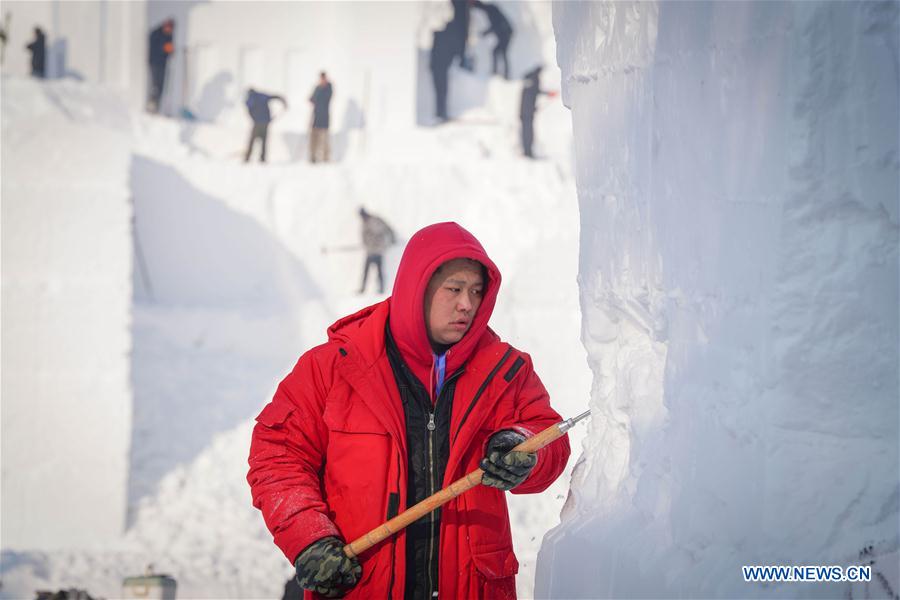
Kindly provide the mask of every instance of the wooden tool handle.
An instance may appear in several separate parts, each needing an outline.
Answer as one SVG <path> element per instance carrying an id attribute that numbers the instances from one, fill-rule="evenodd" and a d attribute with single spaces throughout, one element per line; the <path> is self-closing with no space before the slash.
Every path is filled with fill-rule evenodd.
<path id="1" fill-rule="evenodd" d="M 527 439 L 513 448 L 512 451 L 529 452 L 535 452 L 548 445 L 563 435 L 565 433 L 559 429 L 559 424 L 554 424 L 537 434 Z"/>
<path id="2" fill-rule="evenodd" d="M 478 468 L 403 512 L 350 543 L 344 546 L 344 552 L 349 557 L 354 557 L 374 546 L 456 497 L 481 483 L 484 471 Z M 558 424 L 554 424 L 514 447 L 511 451 L 535 452 L 564 435 Z"/>

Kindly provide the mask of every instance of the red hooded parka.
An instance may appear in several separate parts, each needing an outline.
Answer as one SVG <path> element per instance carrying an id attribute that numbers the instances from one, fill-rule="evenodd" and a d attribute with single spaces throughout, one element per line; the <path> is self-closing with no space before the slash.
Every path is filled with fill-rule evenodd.
<path id="1" fill-rule="evenodd" d="M 469 332 L 446 352 L 446 374 L 466 367 L 457 380 L 451 412 L 450 449 L 443 486 L 477 468 L 489 436 L 498 430 L 514 428 L 532 435 L 561 420 L 527 355 L 502 341 L 488 326 L 502 276 L 475 237 L 455 223 L 439 223 L 420 230 L 409 242 L 401 260 L 391 298 L 342 319 L 328 329 L 328 342 L 305 353 L 257 418 L 250 451 L 248 480 L 253 498 L 276 542 L 291 563 L 308 545 L 323 537 L 338 536 L 349 543 L 382 523 L 406 506 L 407 446 L 404 409 L 385 349 L 385 327 L 387 323 L 404 361 L 420 381 L 429 382 L 434 361 L 425 326 L 424 297 L 429 278 L 441 264 L 456 258 L 473 258 L 486 267 L 488 278 L 483 298 Z M 514 555 L 505 496 L 500 490 L 480 485 L 443 506 L 440 534 L 439 594 L 443 598 L 514 598 L 518 564 Z M 360 555 L 362 579 L 346 598 L 386 597 L 403 600 L 406 558 L 403 531 Z M 534 493 L 544 491 L 563 470 L 570 452 L 567 436 L 538 452 L 538 462 L 527 479 L 510 493 Z"/>

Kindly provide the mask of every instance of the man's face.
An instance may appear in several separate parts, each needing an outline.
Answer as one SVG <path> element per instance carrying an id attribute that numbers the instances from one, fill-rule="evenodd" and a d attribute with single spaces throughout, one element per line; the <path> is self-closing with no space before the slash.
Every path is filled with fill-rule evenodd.
<path id="1" fill-rule="evenodd" d="M 430 280 L 425 293 L 425 312 L 426 328 L 431 341 L 443 345 L 459 342 L 470 328 L 483 297 L 484 283 L 480 266 L 464 259 L 457 259 L 442 265 Z"/>

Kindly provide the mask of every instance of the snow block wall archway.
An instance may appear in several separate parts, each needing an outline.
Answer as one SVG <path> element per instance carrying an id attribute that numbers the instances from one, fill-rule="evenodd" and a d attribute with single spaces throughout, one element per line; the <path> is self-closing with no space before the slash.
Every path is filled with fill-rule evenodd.
<path id="1" fill-rule="evenodd" d="M 898 454 L 898 49 L 897 3 L 620 3 L 556 2 L 553 15 L 565 102 L 572 110 L 581 223 L 580 278 L 584 341 L 594 373 L 590 433 L 560 526 L 544 539 L 535 591 L 539 597 L 672 597 L 839 596 L 896 592 L 900 502 Z M 741 565 L 865 565 L 872 559 L 894 592 L 839 583 L 762 585 L 743 582 Z"/>

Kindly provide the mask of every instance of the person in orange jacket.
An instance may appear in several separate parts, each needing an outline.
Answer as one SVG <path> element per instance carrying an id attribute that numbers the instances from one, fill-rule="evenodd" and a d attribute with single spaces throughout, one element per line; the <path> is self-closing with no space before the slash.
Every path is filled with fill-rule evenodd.
<path id="1" fill-rule="evenodd" d="M 406 246 L 390 298 L 337 321 L 328 330 L 328 341 L 304 354 L 257 418 L 251 442 L 248 477 L 254 505 L 260 509 L 277 546 L 293 564 L 306 597 L 391 598 L 514 598 L 517 569 L 504 490 L 519 494 L 543 492 L 562 473 L 570 452 L 566 436 L 535 453 L 510 452 L 515 445 L 560 420 L 527 354 L 504 342 L 488 325 L 501 286 L 501 273 L 475 237 L 456 223 L 438 223 L 418 231 Z M 352 559 L 345 556 L 341 547 L 479 466 L 485 470 L 484 482 L 386 540 Z"/>
<path id="2" fill-rule="evenodd" d="M 167 63 L 174 50 L 173 36 L 174 28 L 174 22 L 173 18 L 167 18 L 163 23 L 152 31 L 149 38 L 149 51 L 148 55 L 151 79 L 148 107 L 151 112 L 158 112 L 166 77 Z"/>

